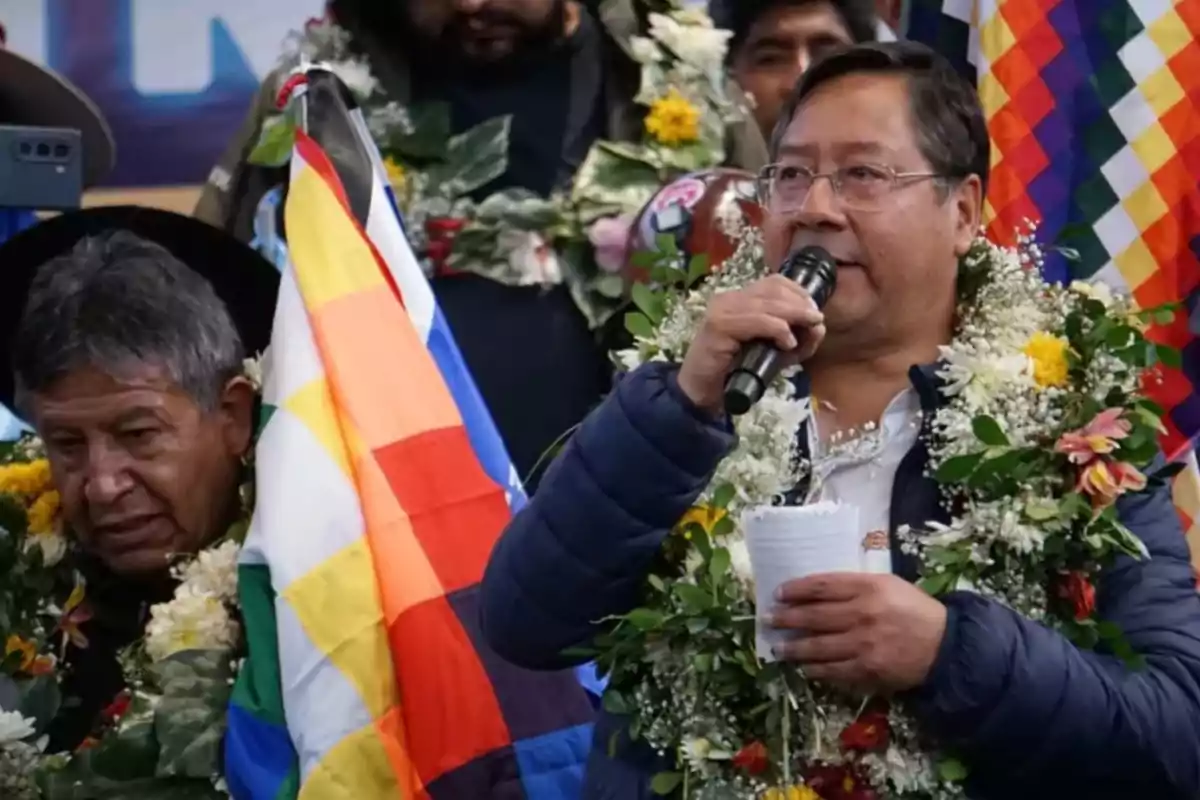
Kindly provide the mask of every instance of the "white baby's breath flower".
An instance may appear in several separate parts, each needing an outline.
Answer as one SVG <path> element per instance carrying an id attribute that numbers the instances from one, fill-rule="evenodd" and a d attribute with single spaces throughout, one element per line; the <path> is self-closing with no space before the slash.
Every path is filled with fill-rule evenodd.
<path id="1" fill-rule="evenodd" d="M 723 69 L 731 32 L 693 23 L 683 24 L 675 17 L 652 12 L 649 16 L 650 35 L 665 46 L 683 63 L 706 75 Z"/>
<path id="2" fill-rule="evenodd" d="M 379 83 L 372 73 L 369 66 L 365 61 L 357 60 L 344 60 L 330 63 L 329 67 L 356 97 L 361 100 L 371 96 L 379 87 Z"/>
<path id="3" fill-rule="evenodd" d="M 45 567 L 52 567 L 61 562 L 66 553 L 68 544 L 66 537 L 60 532 L 55 530 L 31 533 L 25 541 L 25 549 L 37 548 L 41 550 L 42 562 Z"/>
<path id="4" fill-rule="evenodd" d="M 1115 301 L 1115 297 L 1109 285 L 1102 281 L 1090 282 L 1075 280 L 1070 283 L 1069 290 L 1083 297 L 1098 301 L 1108 308 L 1112 307 Z"/>
<path id="5" fill-rule="evenodd" d="M 177 589 L 175 597 L 169 602 L 156 605 L 151 608 L 151 618 L 146 627 L 145 650 L 152 660 L 159 661 L 177 653 L 189 650 L 226 650 L 234 648 L 239 630 L 229 613 L 225 603 L 213 595 L 196 592 L 185 582 Z"/>
<path id="6" fill-rule="evenodd" d="M 630 43 L 630 52 L 635 61 L 643 65 L 649 65 L 657 63 L 662 59 L 663 53 L 655 42 L 647 37 L 636 36 L 631 38 Z"/>
<path id="7" fill-rule="evenodd" d="M 736 578 L 752 592 L 754 579 L 747 543 L 744 538 L 739 536 L 730 540 L 727 544 L 727 549 L 730 555 L 731 568 Z"/>
<path id="8" fill-rule="evenodd" d="M 0 711 L 0 745 L 23 740 L 29 738 L 35 733 L 34 720 L 25 717 L 18 711 Z"/>
<path id="9" fill-rule="evenodd" d="M 226 541 L 216 547 L 202 551 L 182 568 L 182 580 L 195 593 L 201 595 L 210 595 L 224 602 L 231 603 L 237 598 L 237 569 L 240 546 L 236 541 Z"/>

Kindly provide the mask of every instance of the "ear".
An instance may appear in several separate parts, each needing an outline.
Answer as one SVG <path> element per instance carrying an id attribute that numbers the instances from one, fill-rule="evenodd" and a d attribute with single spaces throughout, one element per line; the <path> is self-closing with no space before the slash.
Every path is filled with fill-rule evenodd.
<path id="1" fill-rule="evenodd" d="M 232 454 L 240 458 L 246 454 L 250 448 L 254 426 L 253 420 L 256 392 L 249 380 L 242 376 L 238 376 L 229 380 L 222 391 L 219 410 L 223 421 L 223 436 L 227 450 Z"/>
<path id="2" fill-rule="evenodd" d="M 978 176 L 970 175 L 956 187 L 950 199 L 953 216 L 955 253 L 960 258 L 968 252 L 972 243 L 978 234 L 981 225 L 983 200 L 981 182 Z"/>

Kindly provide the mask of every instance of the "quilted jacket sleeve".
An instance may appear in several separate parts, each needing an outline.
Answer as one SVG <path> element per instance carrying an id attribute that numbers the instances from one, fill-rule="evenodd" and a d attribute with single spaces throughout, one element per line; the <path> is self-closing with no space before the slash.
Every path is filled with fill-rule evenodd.
<path id="1" fill-rule="evenodd" d="M 635 607 L 645 575 L 665 536 L 708 483 L 718 463 L 732 448 L 736 439 L 726 423 L 713 421 L 691 406 L 675 384 L 673 367 L 650 363 L 620 380 L 612 394 L 589 416 L 547 472 L 531 502 L 511 522 L 494 549 L 483 582 L 482 628 L 491 648 L 517 666 L 534 669 L 558 669 L 579 662 L 562 656 L 563 650 L 588 643 L 596 633 L 599 620 Z"/>
<path id="2" fill-rule="evenodd" d="M 1119 559 L 1099 580 L 1097 609 L 1102 617 L 1119 625 L 1132 647 L 1146 659 L 1144 668 L 1133 670 L 1113 656 L 1079 650 L 1058 634 L 976 594 L 957 593 L 948 597 L 949 618 L 946 637 L 932 673 L 917 702 L 918 715 L 928 728 L 958 752 L 982 781 L 1004 783 L 1011 790 L 1043 798 L 1052 785 L 1062 789 L 1056 796 L 1190 798 L 1200 797 L 1200 601 L 1185 539 L 1167 487 L 1123 499 L 1118 509 L 1125 524 L 1144 541 L 1151 555 L 1148 560 Z M 1120 786 L 1138 791 L 1122 795 Z"/>

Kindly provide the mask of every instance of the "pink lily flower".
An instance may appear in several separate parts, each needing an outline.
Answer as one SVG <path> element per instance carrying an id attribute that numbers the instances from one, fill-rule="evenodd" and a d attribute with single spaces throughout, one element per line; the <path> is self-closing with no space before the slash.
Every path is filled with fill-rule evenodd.
<path id="1" fill-rule="evenodd" d="M 1104 458 L 1098 458 L 1079 471 L 1076 489 L 1090 496 L 1095 507 L 1100 508 L 1109 505 L 1124 493 L 1141 491 L 1147 484 L 1147 478 L 1141 471 L 1127 463 L 1114 461 Z"/>
<path id="2" fill-rule="evenodd" d="M 1110 408 L 1101 412 L 1086 425 L 1076 430 L 1064 434 L 1055 445 L 1056 451 L 1067 455 L 1071 463 L 1078 465 L 1088 464 L 1100 456 L 1108 454 L 1115 450 L 1118 442 L 1129 435 L 1131 427 L 1129 421 L 1122 419 L 1124 409 Z"/>

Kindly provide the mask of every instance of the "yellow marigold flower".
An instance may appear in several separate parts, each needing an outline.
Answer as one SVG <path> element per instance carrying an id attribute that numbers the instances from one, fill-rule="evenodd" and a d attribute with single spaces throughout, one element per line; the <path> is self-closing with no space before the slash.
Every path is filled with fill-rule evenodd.
<path id="1" fill-rule="evenodd" d="M 401 189 L 404 185 L 406 181 L 406 172 L 403 166 L 393 158 L 389 156 L 384 161 L 384 165 L 387 177 L 394 189 Z"/>
<path id="2" fill-rule="evenodd" d="M 646 131 L 663 145 L 675 146 L 696 141 L 699 137 L 700 111 L 675 89 L 671 89 L 667 94 L 654 102 L 645 121 Z"/>
<path id="3" fill-rule="evenodd" d="M 45 459 L 40 459 L 27 463 L 16 463 L 0 466 L 0 493 L 7 493 L 19 495 L 27 498 L 37 496 L 51 487 L 51 476 L 49 462 Z"/>
<path id="4" fill-rule="evenodd" d="M 37 656 L 37 649 L 34 643 L 24 640 L 20 636 L 13 634 L 7 638 L 5 646 L 5 658 L 16 653 L 21 654 L 20 670 L 27 671 L 33 664 Z"/>
<path id="5" fill-rule="evenodd" d="M 28 509 L 28 532 L 33 535 L 48 535 L 56 532 L 61 500 L 60 494 L 53 489 L 38 496 Z"/>
<path id="6" fill-rule="evenodd" d="M 1067 354 L 1069 346 L 1065 339 L 1043 332 L 1038 332 L 1033 334 L 1022 350 L 1032 360 L 1035 383 L 1042 388 L 1065 386 L 1068 379 L 1068 365 Z"/>
<path id="7" fill-rule="evenodd" d="M 790 786 L 785 789 L 781 788 L 772 788 L 767 790 L 763 797 L 763 800 L 823 800 L 810 786 Z"/>
<path id="8" fill-rule="evenodd" d="M 691 537 L 686 528 L 693 523 L 700 525 L 705 531 L 711 535 L 714 528 L 727 514 L 726 509 L 705 505 L 696 505 L 687 511 L 677 524 L 676 530 L 681 531 L 685 537 Z"/>

